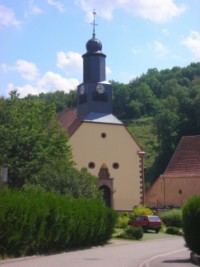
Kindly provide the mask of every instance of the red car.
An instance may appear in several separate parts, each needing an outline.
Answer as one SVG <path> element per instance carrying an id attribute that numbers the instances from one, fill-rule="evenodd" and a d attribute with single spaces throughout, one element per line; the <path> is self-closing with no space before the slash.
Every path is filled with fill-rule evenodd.
<path id="1" fill-rule="evenodd" d="M 160 231 L 161 227 L 161 221 L 159 217 L 154 215 L 142 215 L 140 216 L 139 216 L 134 219 L 130 219 L 128 222 L 129 225 L 138 226 L 142 227 L 144 231 L 151 230 L 155 230 L 157 234 Z"/>

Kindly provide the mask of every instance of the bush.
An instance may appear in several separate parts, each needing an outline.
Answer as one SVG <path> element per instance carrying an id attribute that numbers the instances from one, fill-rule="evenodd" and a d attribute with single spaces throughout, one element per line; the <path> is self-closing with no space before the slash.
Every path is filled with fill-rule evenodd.
<path id="1" fill-rule="evenodd" d="M 131 239 L 138 240 L 142 238 L 143 236 L 143 229 L 141 227 L 127 226 L 125 229 L 125 236 L 127 239 Z"/>
<path id="2" fill-rule="evenodd" d="M 166 226 L 167 227 L 174 227 L 181 228 L 182 226 L 182 212 L 181 210 L 177 210 L 173 209 L 175 210 L 166 211 L 161 213 L 159 217 L 160 217 L 162 221 Z"/>
<path id="3" fill-rule="evenodd" d="M 140 206 L 135 207 L 132 212 L 130 216 L 131 219 L 133 219 L 137 217 L 137 216 L 144 215 L 151 215 L 153 214 L 152 210 L 145 206 L 140 205 Z"/>
<path id="4" fill-rule="evenodd" d="M 182 209 L 183 228 L 184 236 L 187 245 L 190 250 L 195 253 L 199 255 L 200 255 L 200 196 L 193 196 L 185 203 Z"/>
<path id="5" fill-rule="evenodd" d="M 126 214 L 124 214 L 120 216 L 118 216 L 117 221 L 115 227 L 118 228 L 123 228 L 127 227 L 129 218 L 129 215 L 125 213 Z"/>
<path id="6" fill-rule="evenodd" d="M 111 238 L 116 221 L 117 213 L 105 206 L 102 201 L 98 200 L 80 199 L 74 200 L 52 193 L 45 193 L 39 187 L 32 190 L 30 186 L 23 191 L 7 191 L 0 194 L 0 254 L 14 256 L 29 255 L 47 252 L 61 251 L 67 248 L 89 245 L 96 245 L 104 243 Z"/>
<path id="7" fill-rule="evenodd" d="M 177 227 L 171 226 L 172 227 L 167 227 L 165 233 L 173 235 L 182 235 L 181 229 Z"/>

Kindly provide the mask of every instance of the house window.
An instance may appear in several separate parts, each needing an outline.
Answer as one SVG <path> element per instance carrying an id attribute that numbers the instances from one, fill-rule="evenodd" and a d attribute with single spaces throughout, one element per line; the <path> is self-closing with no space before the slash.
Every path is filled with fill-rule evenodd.
<path id="1" fill-rule="evenodd" d="M 93 162 L 89 162 L 88 164 L 88 168 L 93 169 L 95 168 L 95 163 Z"/>

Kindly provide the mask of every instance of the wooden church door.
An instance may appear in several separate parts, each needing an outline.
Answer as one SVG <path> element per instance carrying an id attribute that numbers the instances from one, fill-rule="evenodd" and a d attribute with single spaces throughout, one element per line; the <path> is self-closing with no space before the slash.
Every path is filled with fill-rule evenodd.
<path id="1" fill-rule="evenodd" d="M 111 207 L 111 194 L 110 189 L 106 186 L 104 185 L 102 186 L 98 189 L 103 191 L 103 199 L 106 205 L 106 206 Z"/>

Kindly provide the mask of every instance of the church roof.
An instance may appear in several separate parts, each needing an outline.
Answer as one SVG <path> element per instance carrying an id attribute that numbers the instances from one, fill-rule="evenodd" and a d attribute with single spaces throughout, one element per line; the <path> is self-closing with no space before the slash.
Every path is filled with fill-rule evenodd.
<path id="1" fill-rule="evenodd" d="M 111 124 L 124 124 L 112 114 L 98 113 L 92 112 L 90 113 L 85 117 L 84 121 L 89 122 L 108 123 Z"/>
<path id="2" fill-rule="evenodd" d="M 87 122 L 100 123 L 119 124 L 124 124 L 112 114 L 98 113 L 92 112 L 84 116 L 77 116 L 77 109 L 75 108 L 70 108 L 72 109 L 62 111 L 57 113 L 56 119 L 60 122 L 62 127 L 67 130 L 67 131 L 70 137 L 73 134 L 81 124 L 83 121 Z"/>
<path id="3" fill-rule="evenodd" d="M 77 112 L 76 108 L 70 108 L 72 109 L 62 111 L 57 113 L 56 119 L 60 122 L 62 127 L 67 130 L 67 131 L 70 137 L 71 136 L 81 124 L 83 118 L 77 116 Z"/>
<path id="4" fill-rule="evenodd" d="M 182 137 L 182 138 L 175 151 L 164 173 L 164 175 L 171 176 L 180 176 L 195 175 L 199 175 L 200 173 L 200 135 L 196 136 L 188 136 Z"/>

